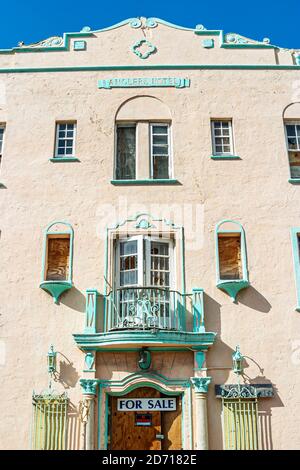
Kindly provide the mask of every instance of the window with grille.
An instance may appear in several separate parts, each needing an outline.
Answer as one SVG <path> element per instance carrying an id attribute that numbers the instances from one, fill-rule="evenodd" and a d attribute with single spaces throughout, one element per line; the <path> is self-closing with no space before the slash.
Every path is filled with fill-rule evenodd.
<path id="1" fill-rule="evenodd" d="M 287 146 L 289 158 L 289 162 L 290 168 L 291 178 L 300 178 L 300 121 L 289 121 L 285 123 L 285 127 Z"/>
<path id="2" fill-rule="evenodd" d="M 227 399 L 223 398 L 223 418 L 224 442 L 225 450 L 258 450 L 258 410 L 257 399 L 241 399 L 243 398 Z"/>
<path id="3" fill-rule="evenodd" d="M 169 125 L 160 123 L 160 124 L 150 124 L 151 154 L 151 177 L 154 179 L 170 179 L 170 150 Z"/>
<path id="4" fill-rule="evenodd" d="M 53 396 L 33 395 L 33 413 L 32 436 L 32 448 L 36 450 L 66 450 L 67 428 L 67 421 L 68 399 L 65 393 L 61 395 Z"/>
<path id="5" fill-rule="evenodd" d="M 233 143 L 232 126 L 232 122 L 229 120 L 215 120 L 211 121 L 212 131 L 213 155 L 233 155 L 234 153 Z"/>
<path id="6" fill-rule="evenodd" d="M 152 123 L 148 121 L 144 122 L 137 121 L 132 123 L 127 123 L 121 122 L 116 124 L 116 136 L 115 165 L 114 178 L 117 180 L 129 180 L 148 179 L 163 180 L 172 178 L 172 172 L 170 126 L 170 123 Z"/>
<path id="7" fill-rule="evenodd" d="M 56 124 L 56 133 L 55 152 L 54 157 L 58 158 L 62 158 L 75 157 L 75 147 L 76 127 L 76 123 L 65 122 L 61 122 Z"/>

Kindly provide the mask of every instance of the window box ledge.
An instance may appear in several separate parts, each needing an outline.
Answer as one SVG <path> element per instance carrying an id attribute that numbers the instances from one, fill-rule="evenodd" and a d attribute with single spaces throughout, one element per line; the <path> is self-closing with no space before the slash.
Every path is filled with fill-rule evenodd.
<path id="1" fill-rule="evenodd" d="M 289 178 L 289 183 L 294 184 L 300 184 L 300 178 Z"/>
<path id="2" fill-rule="evenodd" d="M 80 160 L 78 158 L 74 157 L 52 157 L 54 158 L 50 158 L 49 161 L 57 163 L 60 162 L 80 162 Z"/>
<path id="3" fill-rule="evenodd" d="M 249 287 L 250 283 L 246 280 L 240 279 L 238 280 L 221 280 L 217 283 L 217 287 L 222 290 L 223 290 L 228 293 L 231 298 L 232 302 L 235 302 L 238 292 L 245 288 Z"/>
<path id="4" fill-rule="evenodd" d="M 54 303 L 58 304 L 59 299 L 62 294 L 66 291 L 72 288 L 73 284 L 71 282 L 67 281 L 43 281 L 40 285 L 39 287 L 51 294 L 54 300 Z"/>
<path id="5" fill-rule="evenodd" d="M 180 185 L 179 181 L 175 179 L 151 179 L 131 180 L 117 180 L 113 179 L 112 181 L 111 179 L 111 184 L 116 185 Z"/>
<path id="6" fill-rule="evenodd" d="M 241 157 L 240 157 L 236 155 L 212 155 L 209 157 L 213 160 L 241 160 Z"/>

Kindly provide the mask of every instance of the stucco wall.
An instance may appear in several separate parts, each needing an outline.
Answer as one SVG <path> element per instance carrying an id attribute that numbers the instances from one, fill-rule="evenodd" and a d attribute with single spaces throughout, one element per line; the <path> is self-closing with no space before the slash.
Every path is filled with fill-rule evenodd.
<path id="1" fill-rule="evenodd" d="M 248 356 L 246 372 L 252 382 L 273 382 L 277 396 L 261 403 L 260 407 L 271 415 L 271 435 L 269 447 L 280 449 L 300 448 L 299 433 L 299 363 L 292 352 L 299 343 L 300 319 L 295 309 L 296 297 L 290 234 L 290 227 L 299 226 L 299 188 L 288 183 L 289 173 L 282 115 L 284 108 L 294 100 L 294 86 L 300 73 L 296 70 L 249 70 L 155 71 L 135 71 L 6 74 L 0 77 L 5 84 L 6 99 L 0 108 L 0 122 L 6 122 L 5 144 L 0 176 L 3 187 L 0 192 L 1 210 L 0 331 L 4 354 L 0 368 L 1 378 L 0 399 L 1 407 L 0 438 L 1 448 L 28 448 L 32 389 L 39 391 L 47 386 L 46 354 L 51 342 L 58 352 L 59 367 L 56 388 L 67 391 L 75 408 L 81 397 L 79 382 L 83 367 L 83 354 L 76 347 L 71 334 L 82 332 L 84 322 L 85 289 L 96 286 L 101 292 L 104 282 L 104 227 L 141 211 L 151 212 L 151 205 L 155 204 L 160 216 L 166 215 L 186 228 L 186 269 L 187 291 L 200 286 L 205 290 L 206 330 L 218 332 L 217 342 L 208 353 L 207 368 L 213 380 L 209 393 L 208 411 L 210 448 L 222 448 L 220 402 L 214 398 L 213 385 L 235 380 L 229 377 L 232 350 L 239 344 L 243 353 Z M 176 186 L 112 187 L 114 143 L 114 117 L 120 105 L 130 97 L 148 95 L 161 99 L 169 107 L 172 119 L 174 174 L 181 184 Z M 239 294 L 237 304 L 232 304 L 228 296 L 215 287 L 215 269 L 214 226 L 225 217 L 241 222 L 246 232 L 250 287 Z M 75 287 L 63 296 L 59 305 L 54 304 L 52 298 L 38 287 L 41 273 L 43 230 L 53 220 L 67 220 L 75 230 L 73 279 Z M 130 44 L 140 37 L 140 32 L 124 27 L 102 39 L 89 39 L 88 51 L 80 53 L 38 53 L 0 56 L 0 66 L 39 66 L 105 63 L 108 56 L 111 63 L 138 63 L 139 59 L 124 50 L 122 44 Z M 191 47 L 199 38 L 175 31 L 170 42 L 166 26 L 152 33 L 159 50 L 147 63 L 181 62 L 244 63 L 272 63 L 272 50 L 205 50 Z M 97 79 L 112 77 L 184 76 L 191 79 L 190 89 L 97 89 Z M 214 161 L 210 159 L 211 151 L 210 118 L 233 118 L 235 149 L 241 161 Z M 79 163 L 52 163 L 48 160 L 53 155 L 55 120 L 77 119 L 77 155 Z M 193 240 L 188 239 L 192 213 L 181 214 L 185 204 L 200 213 Z M 105 375 L 100 361 L 99 376 Z"/>

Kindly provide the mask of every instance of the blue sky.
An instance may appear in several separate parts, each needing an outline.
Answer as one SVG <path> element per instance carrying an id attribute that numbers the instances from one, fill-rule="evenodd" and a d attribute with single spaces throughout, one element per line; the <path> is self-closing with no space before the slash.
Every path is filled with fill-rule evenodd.
<path id="1" fill-rule="evenodd" d="M 202 24 L 208 29 L 222 29 L 226 32 L 235 32 L 260 41 L 265 37 L 269 37 L 272 44 L 282 47 L 300 49 L 299 17 L 300 13 L 300 0 L 273 1 L 269 0 L 254 0 L 246 2 L 239 0 L 186 0 L 182 1 L 160 0 L 114 0 L 110 1 L 92 0 L 65 0 L 46 2 L 39 0 L 33 0 L 21 1 L 1 1 L 0 16 L 1 20 L 0 37 L 0 49 L 14 47 L 20 41 L 27 43 L 35 42 L 56 35 L 61 35 L 65 32 L 79 31 L 83 26 L 89 26 L 93 29 L 99 29 L 113 24 L 130 17 L 142 16 L 149 17 L 157 17 L 184 26 L 193 27 L 197 24 Z"/>

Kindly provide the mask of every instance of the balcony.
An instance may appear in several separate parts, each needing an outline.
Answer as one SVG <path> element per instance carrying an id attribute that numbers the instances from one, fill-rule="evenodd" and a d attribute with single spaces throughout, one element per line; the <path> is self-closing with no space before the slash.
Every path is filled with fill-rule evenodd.
<path id="1" fill-rule="evenodd" d="M 191 294 L 183 294 L 175 290 L 157 287 L 127 287 L 113 290 L 107 294 L 102 296 L 94 289 L 87 290 L 86 313 L 85 326 L 83 334 L 75 334 L 74 339 L 81 350 L 97 350 L 113 348 L 134 348 L 143 346 L 187 348 L 206 349 L 214 343 L 215 333 L 205 331 L 203 300 L 203 290 L 198 288 L 193 289 Z"/>

